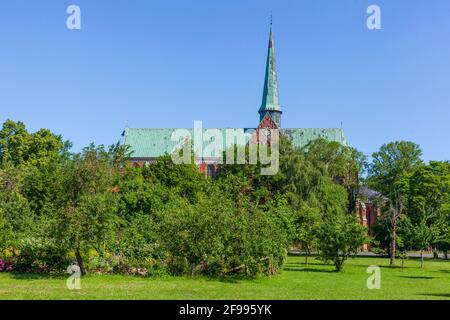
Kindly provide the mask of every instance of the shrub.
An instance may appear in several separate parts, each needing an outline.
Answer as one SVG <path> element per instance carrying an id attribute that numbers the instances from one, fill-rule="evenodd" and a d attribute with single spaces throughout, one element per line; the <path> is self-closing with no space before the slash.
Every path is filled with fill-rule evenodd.
<path id="1" fill-rule="evenodd" d="M 336 271 L 340 271 L 346 259 L 352 254 L 356 254 L 362 246 L 367 240 L 366 232 L 365 228 L 361 226 L 355 217 L 345 213 L 337 213 L 326 216 L 319 232 L 320 259 L 326 262 L 330 261 L 334 263 Z"/>
<path id="2" fill-rule="evenodd" d="M 287 236 L 277 210 L 265 212 L 259 209 L 253 209 L 249 206 L 244 205 L 236 207 L 232 201 L 219 194 L 209 197 L 199 197 L 199 201 L 193 205 L 183 199 L 172 202 L 161 215 L 162 219 L 161 228 L 161 238 L 168 254 L 167 263 L 170 272 L 176 274 L 205 274 L 214 276 L 235 273 L 239 273 L 251 276 L 263 273 L 275 273 L 281 266 L 286 255 Z"/>
<path id="3" fill-rule="evenodd" d="M 21 272 L 53 273 L 63 273 L 73 261 L 63 248 L 53 241 L 41 238 L 30 238 L 22 241 L 18 249 L 19 254 L 16 258 L 16 269 Z"/>

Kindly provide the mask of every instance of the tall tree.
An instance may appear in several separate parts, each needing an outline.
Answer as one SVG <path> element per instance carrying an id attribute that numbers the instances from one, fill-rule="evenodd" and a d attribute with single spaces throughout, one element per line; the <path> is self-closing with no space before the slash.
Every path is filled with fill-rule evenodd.
<path id="1" fill-rule="evenodd" d="M 0 131 L 0 164 L 3 163 L 10 162 L 15 165 L 30 163 L 33 165 L 39 165 L 52 160 L 59 154 L 70 147 L 69 142 L 63 142 L 61 136 L 58 136 L 45 129 L 42 129 L 34 133 L 29 133 L 22 122 L 15 122 L 11 120 L 7 120 L 3 125 Z"/>
<path id="2" fill-rule="evenodd" d="M 431 162 L 430 164 L 417 167 L 415 171 L 403 178 L 401 182 L 402 190 L 400 191 L 406 195 L 406 202 L 408 210 L 407 222 L 405 225 L 408 232 L 407 238 L 412 240 L 412 244 L 421 250 L 422 266 L 423 268 L 423 251 L 430 247 L 440 242 L 445 241 L 448 227 L 448 218 L 450 215 L 450 164 L 447 162 Z"/>
<path id="3" fill-rule="evenodd" d="M 293 224 L 295 229 L 294 234 L 294 240 L 301 244 L 302 248 L 305 252 L 305 263 L 308 264 L 308 258 L 310 255 L 313 248 L 317 246 L 318 238 L 318 234 L 321 226 L 322 220 L 322 215 L 320 209 L 316 207 L 311 207 L 305 202 L 303 202 L 301 207 L 295 212 L 293 220 Z"/>
<path id="4" fill-rule="evenodd" d="M 315 167 L 320 168 L 336 182 L 341 185 L 347 190 L 348 196 L 348 212 L 353 213 L 356 208 L 356 203 L 359 193 L 360 179 L 367 167 L 367 157 L 356 149 L 348 146 L 343 145 L 337 142 L 331 142 L 324 139 L 318 139 L 310 143 L 304 148 L 307 160 L 311 162 Z"/>
<path id="5" fill-rule="evenodd" d="M 18 164 L 22 163 L 28 159 L 29 153 L 29 149 L 31 141 L 31 134 L 27 130 L 24 123 L 20 122 L 15 122 L 11 120 L 7 120 L 3 125 L 0 131 L 0 162 L 3 163 L 10 162 L 14 164 Z"/>
<path id="6" fill-rule="evenodd" d="M 113 235 L 116 217 L 115 212 L 117 207 L 114 186 L 115 178 L 124 168 L 123 148 L 119 146 L 112 146 L 108 152 L 103 146 L 96 147 L 92 145 L 84 149 L 82 153 L 74 155 L 73 160 L 67 163 L 64 174 L 65 202 L 61 210 L 57 212 L 54 223 L 54 230 L 51 234 L 69 250 L 74 252 L 79 266 L 83 275 L 86 274 L 82 253 L 91 248 L 95 249 L 99 252 L 103 252 L 102 248 L 106 245 Z"/>
<path id="7" fill-rule="evenodd" d="M 372 155 L 373 160 L 369 168 L 369 175 L 368 182 L 371 187 L 380 192 L 383 196 L 389 198 L 388 207 L 385 211 L 389 222 L 390 246 L 390 265 L 393 266 L 395 262 L 397 243 L 396 245 L 399 219 L 405 212 L 405 198 L 401 191 L 401 186 L 399 183 L 407 174 L 412 172 L 416 167 L 423 164 L 421 158 L 422 152 L 419 146 L 412 142 L 404 141 L 396 141 L 382 146 L 379 151 Z"/>
<path id="8" fill-rule="evenodd" d="M 362 246 L 367 240 L 366 232 L 365 228 L 361 226 L 355 217 L 341 211 L 340 213 L 327 215 L 325 217 L 318 234 L 320 253 L 319 257 L 326 262 L 331 261 L 333 262 L 337 271 L 341 270 L 346 259 L 352 254 L 356 254 Z"/>

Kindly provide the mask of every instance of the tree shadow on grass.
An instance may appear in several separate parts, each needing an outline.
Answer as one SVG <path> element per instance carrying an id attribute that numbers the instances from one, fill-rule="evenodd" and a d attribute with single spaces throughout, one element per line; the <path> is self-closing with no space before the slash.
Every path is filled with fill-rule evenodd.
<path id="1" fill-rule="evenodd" d="M 331 264 L 327 264 L 322 262 L 318 262 L 312 261 L 307 264 L 304 262 L 293 262 L 285 263 L 286 266 L 293 265 L 310 266 L 328 266 Z"/>
<path id="2" fill-rule="evenodd" d="M 399 276 L 402 278 L 413 279 L 426 280 L 430 280 L 435 279 L 435 277 L 427 276 Z"/>
<path id="3" fill-rule="evenodd" d="M 33 274 L 13 272 L 8 274 L 14 279 L 17 280 L 57 280 L 64 279 L 68 277 L 67 275 L 59 274 Z"/>
<path id="4" fill-rule="evenodd" d="M 441 297 L 448 298 L 450 299 L 450 293 L 424 293 L 420 294 L 417 294 L 421 296 L 437 297 Z"/>
<path id="5" fill-rule="evenodd" d="M 321 269 L 305 268 L 297 268 L 289 267 L 285 267 L 284 266 L 283 271 L 289 271 L 302 272 L 306 272 L 323 273 L 330 273 L 328 274 L 334 273 L 338 273 L 334 270 L 325 270 Z"/>
<path id="6" fill-rule="evenodd" d="M 234 284 L 238 283 L 242 281 L 248 281 L 257 280 L 258 277 L 254 276 L 242 275 L 235 274 L 235 275 L 214 276 L 200 276 L 202 275 L 190 277 L 190 279 L 204 279 L 208 281 L 216 281 L 226 283 L 230 283 Z"/>
<path id="7" fill-rule="evenodd" d="M 393 266 L 387 265 L 385 266 L 378 266 L 382 269 L 388 269 L 386 270 L 393 269 L 391 270 L 396 269 L 401 269 L 405 270 L 413 267 L 405 266 L 404 267 L 397 265 Z"/>

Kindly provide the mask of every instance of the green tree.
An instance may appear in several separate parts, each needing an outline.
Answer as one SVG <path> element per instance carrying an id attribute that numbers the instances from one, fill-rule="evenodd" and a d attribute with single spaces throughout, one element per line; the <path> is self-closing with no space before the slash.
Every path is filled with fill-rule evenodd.
<path id="1" fill-rule="evenodd" d="M 409 237 L 409 242 L 414 244 L 416 248 L 420 249 L 421 261 L 421 268 L 425 267 L 424 266 L 424 251 L 428 249 L 431 245 L 441 240 L 445 239 L 442 233 L 442 221 L 437 221 L 437 214 L 426 210 L 422 212 L 416 218 L 416 220 L 413 224 L 410 219 L 406 217 L 404 224 L 405 232 Z"/>
<path id="2" fill-rule="evenodd" d="M 174 164 L 170 156 L 166 155 L 161 157 L 153 164 L 148 169 L 147 176 L 152 176 L 154 180 L 171 189 L 187 199 L 191 202 L 195 202 L 197 199 L 197 193 L 203 190 L 205 177 L 200 174 L 197 167 L 194 163 L 190 164 Z"/>
<path id="3" fill-rule="evenodd" d="M 15 165 L 30 163 L 33 165 L 40 165 L 53 160 L 62 152 L 70 147 L 69 142 L 63 142 L 61 136 L 58 136 L 45 129 L 42 129 L 34 133 L 29 133 L 22 122 L 15 122 L 11 120 L 7 120 L 3 125 L 0 131 L 0 165 L 9 162 Z"/>
<path id="4" fill-rule="evenodd" d="M 414 172 L 404 177 L 400 184 L 402 188 L 401 192 L 406 194 L 406 200 L 408 211 L 408 215 L 405 227 L 407 234 L 406 238 L 410 239 L 410 242 L 421 250 L 422 266 L 423 268 L 423 251 L 429 247 L 445 240 L 448 227 L 448 218 L 450 214 L 450 164 L 446 162 L 430 162 L 430 164 L 417 167 Z"/>
<path id="5" fill-rule="evenodd" d="M 318 238 L 318 234 L 321 226 L 322 220 L 322 215 L 320 209 L 316 207 L 312 207 L 308 206 L 306 202 L 303 202 L 301 207 L 296 212 L 294 219 L 295 232 L 294 241 L 299 242 L 305 251 L 305 263 L 308 264 L 308 258 L 310 255 L 313 248 L 317 246 Z"/>
<path id="6" fill-rule="evenodd" d="M 362 227 L 355 217 L 343 212 L 336 214 L 326 215 L 320 229 L 318 234 L 320 253 L 319 258 L 326 262 L 330 261 L 333 262 L 337 271 L 341 270 L 346 259 L 352 254 L 356 254 L 367 240 L 366 231 L 364 227 Z"/>
<path id="7" fill-rule="evenodd" d="M 22 163 L 28 159 L 29 155 L 29 151 L 31 140 L 31 135 L 26 129 L 25 125 L 21 122 L 15 122 L 11 120 L 7 120 L 3 125 L 0 131 L 0 159 L 1 163 L 10 162 L 14 164 L 18 164 Z"/>
<path id="8" fill-rule="evenodd" d="M 304 148 L 307 160 L 311 162 L 314 167 L 319 168 L 335 182 L 341 185 L 347 190 L 348 196 L 348 212 L 353 213 L 356 208 L 356 202 L 359 194 L 360 178 L 367 167 L 367 157 L 363 154 L 354 148 L 337 143 L 339 142 L 328 141 L 324 139 L 318 139 L 311 142 Z"/>
<path id="9" fill-rule="evenodd" d="M 104 254 L 106 246 L 114 239 L 116 217 L 114 214 L 115 204 L 115 199 L 113 195 L 109 194 L 95 194 L 91 195 L 87 194 L 79 198 L 76 204 L 65 208 L 58 217 L 56 225 L 54 227 L 55 236 L 60 240 L 62 245 L 75 253 L 77 261 L 83 275 L 87 274 L 82 254 L 90 249 L 94 249 L 98 252 Z"/>
<path id="10" fill-rule="evenodd" d="M 56 213 L 53 226 L 52 237 L 65 246 L 69 250 L 73 250 L 83 275 L 86 271 L 83 259 L 83 253 L 92 248 L 103 254 L 104 249 L 114 236 L 115 226 L 117 222 L 116 215 L 118 197 L 114 189 L 114 183 L 117 175 L 121 173 L 124 168 L 123 157 L 124 152 L 123 148 L 116 146 L 111 147 L 108 151 L 102 146 L 96 147 L 92 144 L 80 154 L 73 155 L 73 160 L 66 165 L 64 178 L 65 200 L 64 206 Z"/>
<path id="11" fill-rule="evenodd" d="M 395 262 L 397 243 L 398 224 L 401 216 L 405 214 L 405 198 L 401 191 L 401 186 L 399 183 L 403 177 L 412 172 L 415 168 L 423 163 L 421 159 L 422 153 L 418 145 L 407 141 L 396 141 L 382 146 L 379 151 L 372 155 L 373 160 L 369 167 L 369 173 L 368 182 L 369 186 L 378 191 L 388 199 L 388 209 L 383 211 L 386 216 L 386 221 L 388 221 L 390 249 L 389 247 L 390 259 L 390 265 L 393 266 Z"/>
<path id="12" fill-rule="evenodd" d="M 280 207 L 267 207 L 265 211 L 254 206 L 249 199 L 243 199 L 239 204 L 218 189 L 212 189 L 208 195 L 204 194 L 199 195 L 198 202 L 193 204 L 182 198 L 173 198 L 160 213 L 160 229 L 162 242 L 167 251 L 168 256 L 169 270 L 176 274 L 194 274 L 225 275 L 237 273 L 252 276 L 261 273 L 273 274 L 279 270 L 285 258 L 289 235 L 286 226 L 286 208 Z"/>
<path id="13" fill-rule="evenodd" d="M 22 168 L 16 167 L 9 163 L 0 168 L 0 230 L 2 241 L 0 241 L 0 249 L 10 248 L 14 247 L 17 248 L 21 239 L 30 234 L 34 226 L 34 218 L 28 199 L 22 195 L 23 183 L 24 177 L 26 173 Z"/>

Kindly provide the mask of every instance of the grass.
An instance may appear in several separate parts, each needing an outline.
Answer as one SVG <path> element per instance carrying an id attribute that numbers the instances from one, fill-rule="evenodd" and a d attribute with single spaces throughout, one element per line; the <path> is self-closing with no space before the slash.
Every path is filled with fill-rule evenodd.
<path id="1" fill-rule="evenodd" d="M 104 276 L 92 275 L 82 278 L 81 291 L 71 291 L 66 288 L 66 277 L 51 277 L 39 275 L 11 274 L 0 273 L 0 299 L 105 299 L 109 300 L 120 299 L 178 299 L 197 300 L 212 299 L 216 300 L 229 299 L 272 299 L 276 300 L 349 299 L 366 300 L 389 299 L 450 299 L 450 262 L 444 261 L 426 260 L 425 269 L 420 269 L 420 261 L 412 259 L 406 261 L 404 271 L 400 267 L 388 268 L 389 259 L 380 258 L 359 258 L 347 260 L 342 273 L 335 273 L 333 267 L 314 260 L 306 267 L 303 257 L 289 257 L 281 273 L 272 277 L 259 277 L 255 279 L 211 279 L 203 277 L 184 278 L 180 277 L 172 277 L 152 279 L 122 276 Z M 365 284 L 369 276 L 366 272 L 367 267 L 372 265 L 380 266 L 382 271 L 382 286 L 380 290 L 368 290 Z"/>

